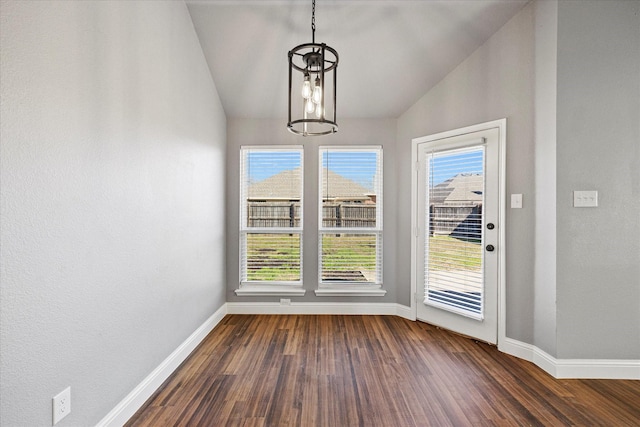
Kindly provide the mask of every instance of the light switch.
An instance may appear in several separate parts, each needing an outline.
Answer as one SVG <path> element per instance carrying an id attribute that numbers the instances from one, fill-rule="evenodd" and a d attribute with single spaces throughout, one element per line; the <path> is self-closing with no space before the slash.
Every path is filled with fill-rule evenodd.
<path id="1" fill-rule="evenodd" d="M 523 204 L 523 201 L 522 194 L 511 194 L 511 208 L 514 209 L 518 209 L 522 208 Z"/>
<path id="2" fill-rule="evenodd" d="M 573 204 L 574 207 L 598 207 L 598 191 L 574 191 L 573 194 L 574 197 Z"/>

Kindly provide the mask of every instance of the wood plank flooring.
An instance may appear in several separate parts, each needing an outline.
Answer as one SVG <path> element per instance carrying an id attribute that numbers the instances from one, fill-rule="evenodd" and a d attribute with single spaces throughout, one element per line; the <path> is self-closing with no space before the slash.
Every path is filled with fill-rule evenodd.
<path id="1" fill-rule="evenodd" d="M 501 353 L 494 347 L 468 339 L 420 322 L 412 322 L 395 316 L 227 315 L 183 364 L 127 423 L 128 427 L 155 426 L 528 426 L 640 426 L 640 381 L 602 380 L 556 380 L 532 364 Z"/>

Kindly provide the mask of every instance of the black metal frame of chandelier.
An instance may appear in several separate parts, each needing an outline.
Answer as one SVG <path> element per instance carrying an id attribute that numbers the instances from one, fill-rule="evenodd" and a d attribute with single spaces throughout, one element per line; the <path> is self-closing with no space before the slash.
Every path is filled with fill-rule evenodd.
<path id="1" fill-rule="evenodd" d="M 306 43 L 294 47 L 288 54 L 289 59 L 288 110 L 288 120 L 287 127 L 289 131 L 295 134 L 305 136 L 317 136 L 335 133 L 338 131 L 338 127 L 336 118 L 337 82 L 337 67 L 339 58 L 336 50 L 323 43 Z M 292 120 L 291 107 L 292 109 L 292 73 L 294 68 L 303 73 L 309 73 L 318 74 L 321 80 L 322 94 L 321 108 L 322 112 L 321 118 L 313 119 L 304 119 Z M 333 70 L 333 121 L 327 120 L 324 115 L 325 107 L 325 73 Z M 294 129 L 294 125 L 312 123 L 331 126 L 329 130 L 321 132 L 307 132 Z M 304 68 L 294 63 L 294 56 L 299 56 L 308 61 L 309 58 L 317 58 L 317 55 L 309 55 L 309 53 L 320 53 L 320 63 L 322 67 L 316 70 L 309 69 L 310 66 L 319 66 L 316 59 L 313 64 L 306 64 Z M 335 61 L 327 60 L 325 56 L 326 51 L 330 52 L 335 57 Z M 304 54 L 298 52 L 305 49 L 309 49 Z M 331 64 L 325 68 L 326 63 Z"/>

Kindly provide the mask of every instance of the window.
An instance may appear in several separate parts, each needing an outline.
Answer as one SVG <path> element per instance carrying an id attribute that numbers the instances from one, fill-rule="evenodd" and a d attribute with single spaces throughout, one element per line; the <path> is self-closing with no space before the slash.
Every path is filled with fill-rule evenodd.
<path id="1" fill-rule="evenodd" d="M 241 147 L 240 232 L 240 274 L 241 288 L 236 293 L 250 295 L 249 289 L 267 285 L 273 290 L 272 285 L 278 285 L 282 288 L 299 288 L 299 292 L 292 291 L 294 295 L 303 294 L 302 285 L 302 255 L 303 171 L 303 151 L 301 147 Z M 256 292 L 263 295 L 267 293 L 264 290 Z M 276 293 L 283 296 L 287 291 Z"/>
<path id="2" fill-rule="evenodd" d="M 321 289 L 380 288 L 382 281 L 382 147 L 349 148 L 341 147 L 320 147 L 319 188 L 320 192 L 319 205 L 319 278 Z"/>

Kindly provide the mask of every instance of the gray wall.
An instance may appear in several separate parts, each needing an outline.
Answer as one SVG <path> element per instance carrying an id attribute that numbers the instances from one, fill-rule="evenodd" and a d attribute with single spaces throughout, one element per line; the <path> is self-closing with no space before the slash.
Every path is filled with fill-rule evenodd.
<path id="1" fill-rule="evenodd" d="M 286 119 L 279 120 L 265 119 L 230 119 L 228 123 L 227 186 L 227 300 L 236 302 L 279 301 L 279 297 L 258 297 L 236 296 L 234 292 L 239 286 L 239 168 L 240 162 L 239 155 L 240 147 L 244 145 L 304 145 L 304 245 L 303 249 L 304 275 L 303 279 L 304 287 L 307 291 L 304 297 L 291 297 L 293 302 L 305 301 L 322 302 L 396 302 L 396 283 L 395 256 L 396 252 L 395 233 L 397 211 L 394 198 L 399 191 L 395 181 L 395 153 L 396 121 L 392 119 L 379 119 L 375 120 L 357 119 L 339 120 L 339 133 L 321 137 L 303 137 L 292 134 L 286 129 Z M 383 196 L 384 209 L 383 214 L 383 289 L 387 290 L 385 297 L 316 297 L 314 291 L 318 286 L 318 235 L 317 231 L 318 219 L 317 215 L 318 203 L 318 148 L 322 145 L 383 145 L 383 175 L 384 179 Z"/>
<path id="2" fill-rule="evenodd" d="M 557 231 L 557 289 L 558 357 L 596 359 L 640 359 L 640 1 L 616 1 L 586 2 L 560 1 L 558 11 Z M 577 208 L 571 207 L 573 190 L 599 190 L 599 208 Z"/>
<path id="3" fill-rule="evenodd" d="M 7 426 L 51 426 L 51 397 L 71 385 L 72 411 L 58 426 L 94 426 L 224 303 L 224 214 L 225 117 L 185 5 L 180 2 L 46 2 L 2 2 L 0 27 L 1 61 L 1 246 L 0 425 Z"/>
<path id="4" fill-rule="evenodd" d="M 531 3 L 427 94 L 398 120 L 397 174 L 399 188 L 409 185 L 410 169 L 401 167 L 410 162 L 410 140 L 416 137 L 503 117 L 507 117 L 507 194 L 524 193 L 524 209 L 507 209 L 507 237 L 506 318 L 507 336 L 535 346 L 560 359 L 636 359 L 640 358 L 640 183 L 640 3 L 631 1 L 543 1 Z M 397 302 L 406 303 L 410 296 L 410 261 L 403 255 L 410 248 L 409 193 L 398 192 Z M 599 190 L 600 207 L 580 210 L 572 207 L 572 190 Z"/>
<path id="5" fill-rule="evenodd" d="M 521 11 L 483 45 L 398 119 L 397 155 L 397 188 L 410 188 L 411 172 L 411 139 L 461 127 L 507 117 L 506 194 L 523 193 L 524 209 L 507 209 L 506 226 L 506 260 L 507 336 L 528 343 L 533 343 L 533 302 L 534 296 L 533 275 L 535 210 L 534 205 L 534 92 L 533 76 L 534 68 L 534 11 L 531 3 Z M 397 253 L 396 262 L 398 303 L 409 305 L 410 300 L 410 272 L 411 218 L 410 214 L 411 198 L 410 191 L 397 191 Z"/>

